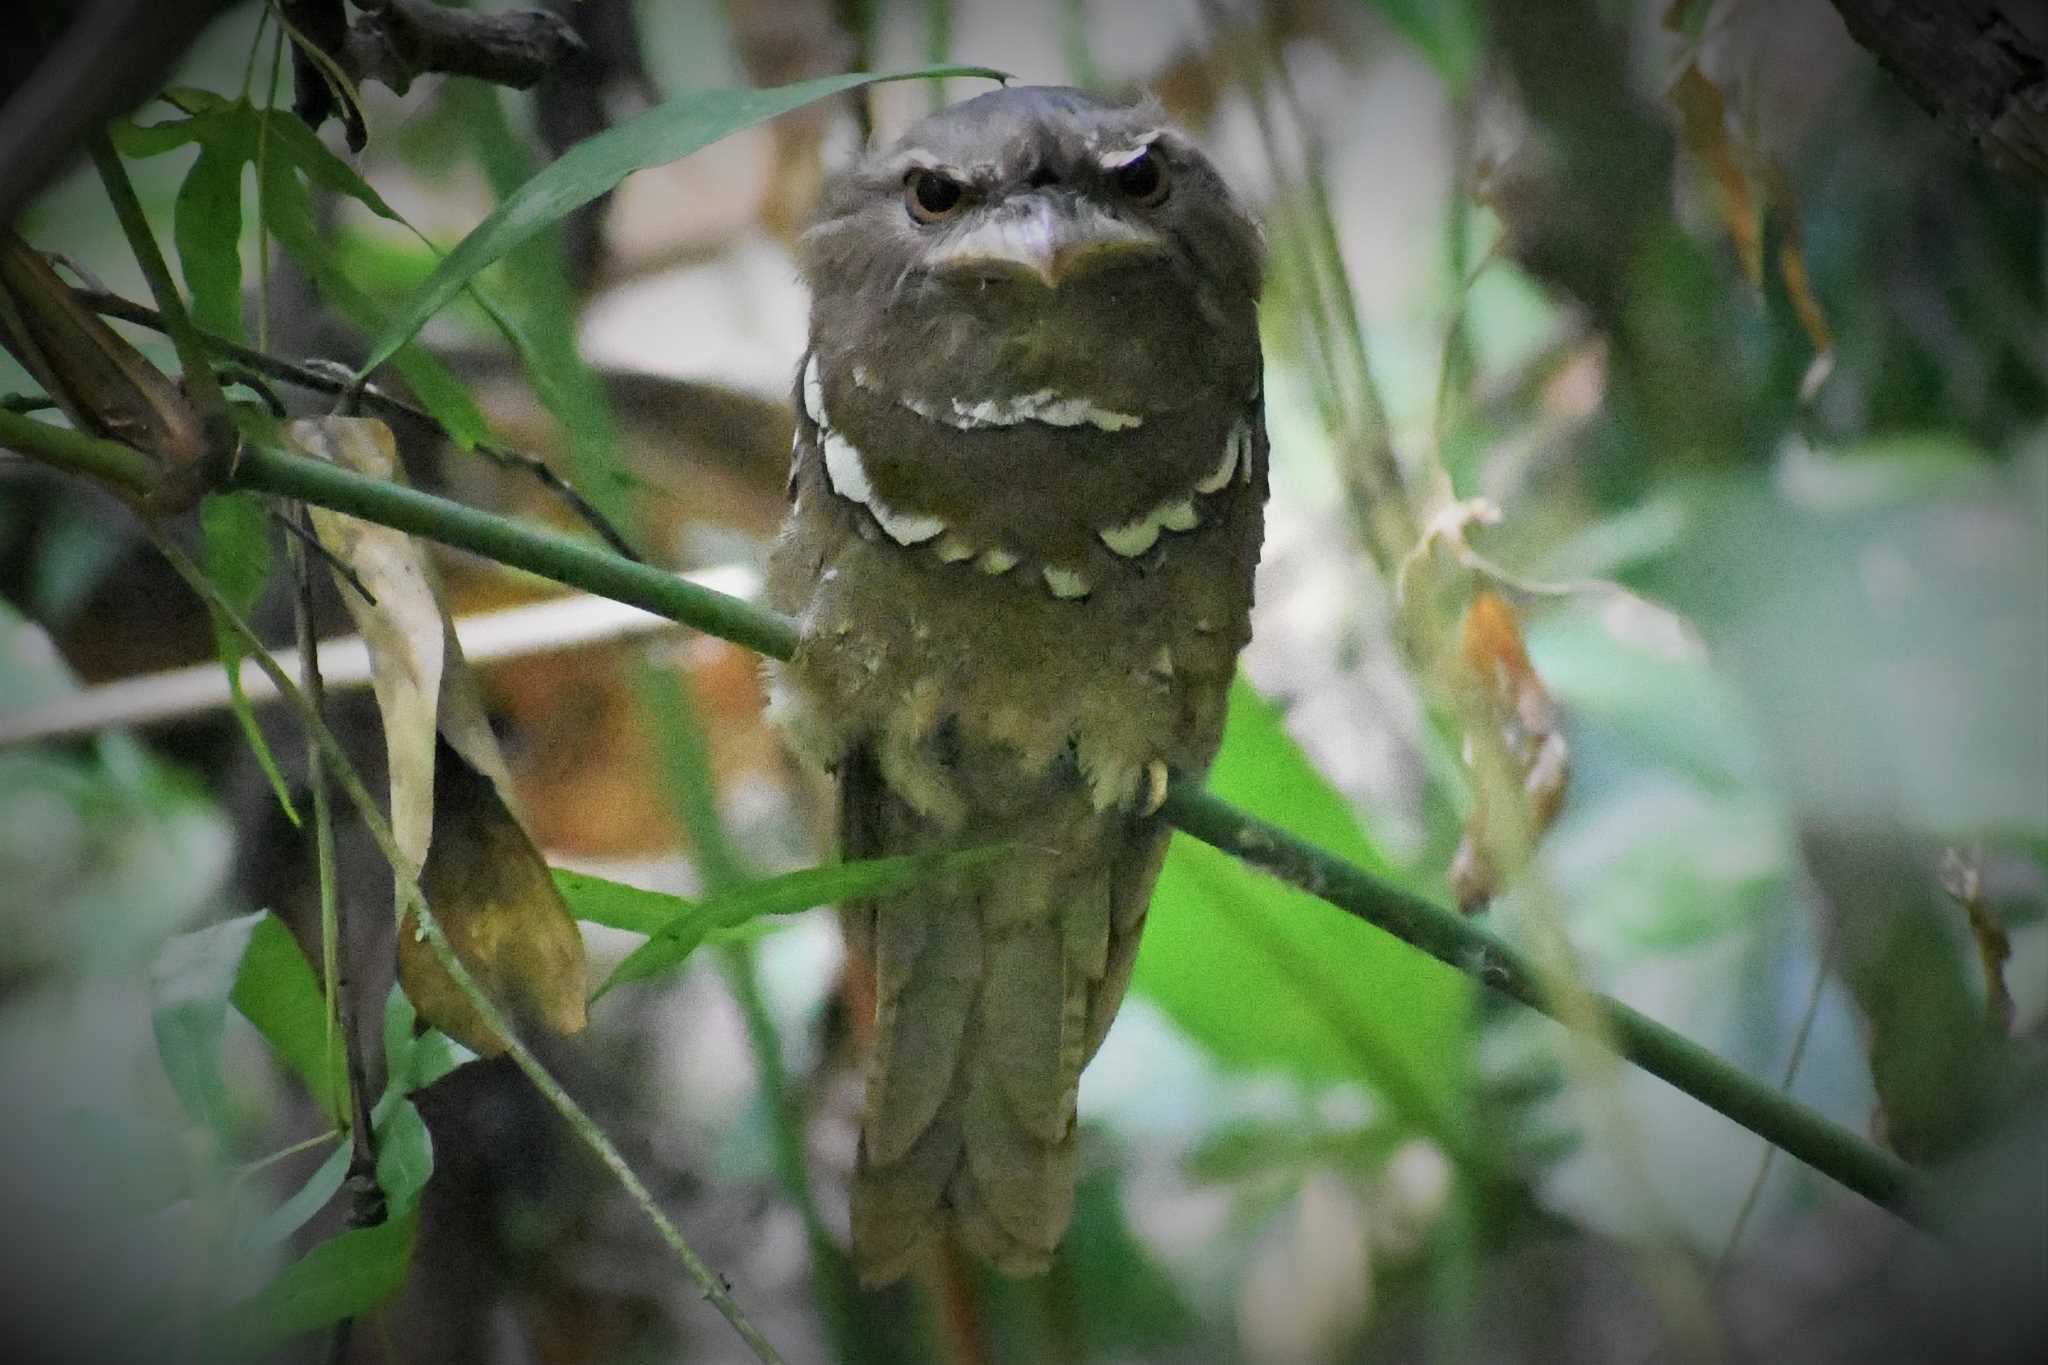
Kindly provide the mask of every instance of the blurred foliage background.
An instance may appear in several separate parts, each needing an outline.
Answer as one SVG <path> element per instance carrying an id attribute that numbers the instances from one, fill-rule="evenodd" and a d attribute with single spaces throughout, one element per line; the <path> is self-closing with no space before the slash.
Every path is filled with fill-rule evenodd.
<path id="1" fill-rule="evenodd" d="M 1940 1173 L 1937 1243 L 1765 1148 L 1744 1130 L 1368 928 L 1184 838 L 1160 883 L 1130 1002 L 1083 1082 L 1084 1182 L 1069 1244 L 1042 1282 L 971 1273 L 857 1296 L 837 1264 L 860 1083 L 837 924 L 826 909 L 723 931 L 681 971 L 605 995 L 583 1034 L 540 1047 L 789 1360 L 1252 1361 L 2040 1358 L 2048 1262 L 2041 1046 L 2048 964 L 2048 224 L 2041 187 L 1916 108 L 1824 0 L 1091 2 L 589 0 L 562 7 L 585 46 L 528 93 L 442 76 L 360 87 L 364 147 L 322 134 L 393 212 L 382 217 L 309 159 L 263 178 L 205 139 L 149 132 L 203 106 L 151 102 L 116 139 L 203 323 L 277 355 L 353 361 L 445 251 L 539 165 L 674 94 L 953 60 L 1160 99 L 1266 216 L 1275 267 L 1265 314 L 1275 484 L 1253 641 L 1215 791 L 1434 900 L 1455 899 L 1476 809 L 1527 834 L 1486 913 L 1496 931 Z M 347 981 L 369 1037 L 383 1196 L 417 1228 L 343 1266 L 303 1258 L 349 1223 L 333 1071 L 258 996 L 317 993 L 322 931 L 310 827 L 286 814 L 215 679 L 213 627 L 113 498 L 24 460 L 0 467 L 0 1042 L 8 1332 L 38 1359 L 324 1358 L 557 1363 L 745 1359 L 617 1189 L 514 1070 L 414 1031 L 393 979 L 388 868 L 352 820 L 338 827 Z M 468 300 L 441 313 L 386 378 L 449 427 L 546 460 L 656 562 L 746 585 L 782 512 L 791 380 L 806 321 L 789 249 L 830 169 L 978 80 L 867 86 L 633 176 L 484 274 L 523 354 Z M 552 866 L 688 897 L 827 854 L 830 803 L 763 728 L 756 659 L 717 639 L 605 626 L 569 642 L 563 616 L 476 670 L 528 830 Z M 168 85 L 285 109 L 295 90 L 274 10 L 228 5 L 178 58 Z M 81 169 L 36 197 L 16 228 L 112 293 L 147 296 L 98 181 Z M 468 501 L 579 530 L 546 486 L 413 420 L 397 430 L 410 479 Z M 260 516 L 236 538 L 174 526 L 178 540 L 237 551 L 260 634 L 292 643 L 288 537 Z M 1489 724 L 1569 754 L 1569 782 L 1515 821 L 1483 799 Z M 1455 671 L 1480 593 L 1506 605 L 1509 693 L 1473 701 Z M 444 553 L 447 606 L 462 618 L 551 596 L 538 580 Z M 331 717 L 373 783 L 385 766 L 375 705 L 341 676 Z M 295 811 L 307 809 L 303 740 L 287 712 L 251 708 Z M 638 940 L 586 922 L 593 984 Z M 312 608 L 322 638 L 354 629 L 324 580 Z M 147 357 L 175 370 L 167 342 L 123 328 Z M 37 387 L 0 359 L 0 393 Z M 295 413 L 331 400 L 279 386 Z"/>

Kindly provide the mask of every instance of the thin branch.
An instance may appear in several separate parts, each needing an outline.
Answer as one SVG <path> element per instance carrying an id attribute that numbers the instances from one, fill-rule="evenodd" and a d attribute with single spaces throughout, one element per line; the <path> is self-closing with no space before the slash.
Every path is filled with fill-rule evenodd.
<path id="1" fill-rule="evenodd" d="M 1840 938 L 1839 933 L 1830 931 L 1824 941 L 1811 985 L 1779 1085 L 1780 1092 L 1788 1094 L 1797 1077 L 1818 1016 Z M 1714 1278 L 1720 1280 L 1732 1266 L 1748 1224 L 1760 1202 L 1778 1151 L 1778 1147 L 1767 1144 L 1716 1262 Z"/>
<path id="2" fill-rule="evenodd" d="M 381 810 L 330 729 L 251 629 L 192 560 L 153 524 L 146 526 L 152 542 L 176 572 L 244 644 L 299 715 L 398 881 L 397 907 L 402 918 L 407 907 L 417 912 L 418 931 L 486 1028 L 505 1042 L 506 1053 L 612 1174 L 651 1223 L 709 1302 L 722 1314 L 763 1365 L 782 1365 L 782 1358 L 737 1305 L 724 1278 L 701 1260 L 597 1122 L 574 1100 L 517 1035 L 506 1016 L 475 979 L 449 943 Z"/>
<path id="3" fill-rule="evenodd" d="M 297 362 L 242 345 L 201 328 L 197 333 L 213 351 L 256 374 L 314 392 L 354 398 L 361 407 L 382 416 L 444 429 L 426 410 L 369 384 L 355 389 L 352 371 L 324 362 Z M 570 483 L 537 456 L 480 441 L 473 450 L 503 468 L 528 474 L 557 497 L 619 554 L 639 563 L 642 559 L 623 533 Z M 99 288 L 73 288 L 82 305 L 97 313 L 168 334 L 166 319 L 156 310 Z"/>
<path id="4" fill-rule="evenodd" d="M 272 509 L 272 519 L 287 532 L 289 537 L 323 563 L 334 574 L 347 584 L 368 606 L 375 607 L 378 602 L 354 569 L 324 545 L 310 528 L 294 518 Z"/>
<path id="5" fill-rule="evenodd" d="M 338 884 L 332 809 L 325 758 L 317 738 L 309 730 L 306 737 L 308 779 L 312 796 L 328 1050 L 331 1059 L 337 1031 L 344 1058 L 351 1157 L 345 1181 L 352 1193 L 349 1227 L 368 1227 L 383 1222 L 389 1213 L 376 1175 L 377 1156 L 358 1013 L 348 973 L 343 913 Z M 302 544 L 294 544 L 290 557 L 295 586 L 294 616 L 304 696 L 311 714 L 325 718 L 325 689 L 313 627 L 312 561 Z M 329 1348 L 330 1361 L 345 1360 L 354 1319 L 346 1316 L 334 1325 Z"/>
<path id="6" fill-rule="evenodd" d="M 1993 165 L 2039 188 L 2048 186 L 2048 32 L 2033 5 L 2007 0 L 1832 0 L 1852 38 L 1875 55 L 1915 103 L 1976 146 Z"/>
<path id="7" fill-rule="evenodd" d="M 419 491 L 385 483 L 304 457 L 252 446 L 238 464 L 233 483 L 299 499 L 412 533 L 661 614 L 778 659 L 791 658 L 798 640 L 797 622 L 771 610 L 698 587 L 667 573 Z M 1209 795 L 1177 775 L 1162 811 L 1173 825 L 1350 913 L 1503 994 L 1569 1025 L 1586 1022 L 1559 1008 L 1524 957 L 1463 917 L 1332 856 Z M 1914 1219 L 1918 1177 L 1905 1162 L 1757 1080 L 1660 1023 L 1607 996 L 1589 993 L 1597 1036 L 1611 1038 L 1618 1054 L 1904 1219 Z M 133 488 L 146 489 L 152 470 L 146 456 L 118 445 L 0 411 L 0 445 Z"/>
<path id="8" fill-rule="evenodd" d="M 165 333 L 170 337 L 179 358 L 184 388 L 215 450 L 223 454 L 232 449 L 233 431 L 223 393 L 211 367 L 209 353 L 187 311 L 124 167 L 107 135 L 103 131 L 88 138 L 88 149 L 121 228 L 156 301 Z"/>

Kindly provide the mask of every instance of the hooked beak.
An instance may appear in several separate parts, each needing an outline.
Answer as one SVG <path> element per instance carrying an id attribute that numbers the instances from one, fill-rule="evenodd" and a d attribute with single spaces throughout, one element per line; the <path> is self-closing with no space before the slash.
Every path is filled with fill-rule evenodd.
<path id="1" fill-rule="evenodd" d="M 1026 279 L 1052 290 L 1065 281 L 1120 259 L 1162 253 L 1166 243 L 1154 232 L 1122 221 L 1086 201 L 1056 202 L 1043 194 L 1031 194 L 940 246 L 929 259 L 932 269 L 939 274 Z"/>

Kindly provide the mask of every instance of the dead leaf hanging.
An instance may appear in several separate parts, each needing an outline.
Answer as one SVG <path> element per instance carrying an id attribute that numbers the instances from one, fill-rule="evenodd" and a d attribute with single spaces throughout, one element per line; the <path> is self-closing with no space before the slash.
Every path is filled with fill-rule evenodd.
<path id="1" fill-rule="evenodd" d="M 312 513 L 320 541 L 354 577 L 334 577 L 370 653 L 373 688 L 385 730 L 393 837 L 449 942 L 489 996 L 519 1017 L 531 1017 L 557 1032 L 577 1032 L 585 1025 L 586 973 L 581 935 L 509 800 L 509 774 L 456 639 L 431 566 L 411 536 L 316 507 Z M 399 979 L 422 1018 L 484 1055 L 504 1048 L 447 972 L 422 934 L 415 907 L 407 907 L 399 929 Z M 301 451 L 377 478 L 398 478 L 395 442 L 388 427 L 375 419 L 329 417 L 293 422 L 286 436 Z"/>

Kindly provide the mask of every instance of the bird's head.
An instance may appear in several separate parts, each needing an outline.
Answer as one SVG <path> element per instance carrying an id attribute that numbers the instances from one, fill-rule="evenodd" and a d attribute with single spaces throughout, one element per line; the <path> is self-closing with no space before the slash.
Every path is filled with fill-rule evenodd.
<path id="1" fill-rule="evenodd" d="M 1004 88 L 938 111 L 834 180 L 804 241 L 803 266 L 813 293 L 813 342 L 831 370 L 857 365 L 862 376 L 912 405 L 1006 399 L 1048 391 L 1124 411 L 1151 412 L 1180 408 L 1212 385 L 1253 385 L 1257 375 L 1256 303 L 1263 269 L 1260 233 L 1204 154 L 1151 104 L 1127 105 L 1064 87 Z"/>

